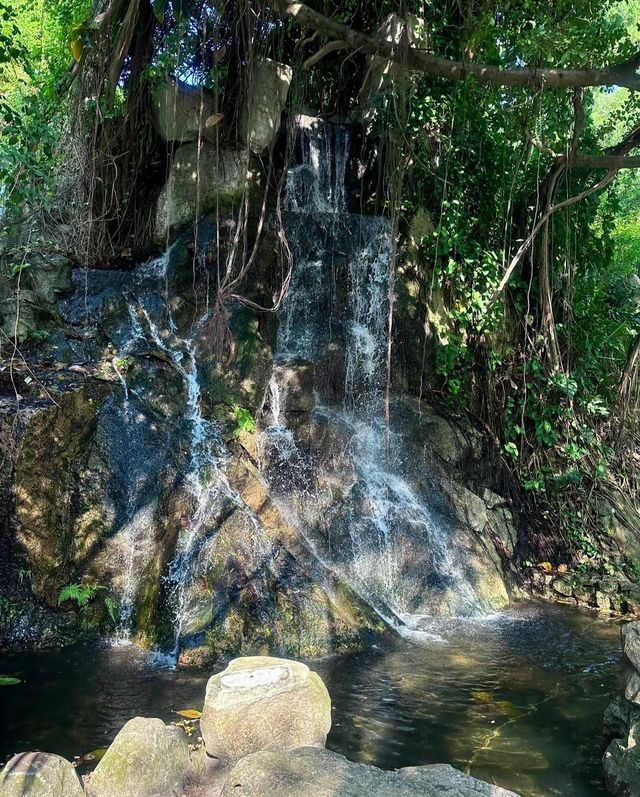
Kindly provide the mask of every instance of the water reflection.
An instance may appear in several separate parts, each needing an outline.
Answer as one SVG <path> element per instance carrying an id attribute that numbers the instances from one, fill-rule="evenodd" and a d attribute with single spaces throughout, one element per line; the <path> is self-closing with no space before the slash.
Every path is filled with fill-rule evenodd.
<path id="1" fill-rule="evenodd" d="M 327 682 L 334 701 L 334 726 L 327 745 L 361 761 L 388 768 L 446 761 L 479 777 L 531 797 L 561 794 L 565 797 L 590 797 L 605 793 L 600 774 L 602 712 L 618 686 L 619 630 L 614 623 L 602 621 L 592 614 L 558 607 L 539 609 L 532 607 L 495 616 L 489 620 L 453 620 L 429 623 L 427 629 L 446 640 L 419 647 L 404 642 L 389 649 L 371 651 L 337 661 L 326 661 L 317 667 Z"/>
<path id="2" fill-rule="evenodd" d="M 444 761 L 528 797 L 591 797 L 605 793 L 600 779 L 601 729 L 603 709 L 618 687 L 619 655 L 619 628 L 590 614 L 561 607 L 527 607 L 485 620 L 421 621 L 426 643 L 421 645 L 402 640 L 350 656 L 329 658 L 313 665 L 326 681 L 334 703 L 334 724 L 327 746 L 357 760 L 388 768 Z M 132 645 L 100 649 L 78 648 L 58 652 L 3 657 L 0 671 L 24 678 L 25 684 L 0 690 L 0 761 L 21 750 L 46 750 L 72 758 L 107 744 L 127 720 L 135 715 L 158 716 L 167 721 L 176 720 L 175 710 L 201 707 L 208 672 L 172 672 L 149 667 L 147 657 Z"/>

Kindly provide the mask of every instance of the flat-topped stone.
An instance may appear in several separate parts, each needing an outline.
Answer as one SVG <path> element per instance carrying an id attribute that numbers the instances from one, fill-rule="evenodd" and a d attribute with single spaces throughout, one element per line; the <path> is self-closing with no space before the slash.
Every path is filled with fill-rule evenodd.
<path id="1" fill-rule="evenodd" d="M 237 763 L 229 775 L 221 797 L 255 797 L 260 794 L 272 797 L 358 797 L 461 797 L 518 797 L 513 792 L 468 776 L 448 765 L 431 765 L 407 768 L 388 772 L 367 765 L 350 762 L 341 755 L 325 750 L 310 748 L 302 748 L 287 752 L 261 752 L 250 755 Z"/>
<path id="2" fill-rule="evenodd" d="M 290 668 L 282 666 L 275 667 L 262 667 L 252 670 L 244 670 L 226 675 L 221 676 L 220 681 L 222 688 L 234 689 L 238 690 L 251 689 L 267 686 L 273 686 L 284 681 L 290 681 Z"/>
<path id="3" fill-rule="evenodd" d="M 236 761 L 251 753 L 261 750 L 285 750 L 303 746 L 323 747 L 331 724 L 331 704 L 329 695 L 319 676 L 302 663 L 271 657 L 246 657 L 233 660 L 224 671 L 213 676 L 208 682 L 200 725 L 208 755 L 226 762 Z"/>

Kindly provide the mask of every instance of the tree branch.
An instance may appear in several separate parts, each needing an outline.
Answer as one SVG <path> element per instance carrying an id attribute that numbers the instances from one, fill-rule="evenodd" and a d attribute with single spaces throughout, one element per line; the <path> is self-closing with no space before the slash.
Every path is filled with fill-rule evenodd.
<path id="1" fill-rule="evenodd" d="M 393 44 L 379 35 L 366 34 L 335 21 L 301 3 L 290 0 L 272 0 L 272 10 L 282 17 L 289 17 L 302 27 L 314 29 L 330 39 L 341 41 L 345 48 L 361 51 L 366 54 L 377 55 L 399 63 L 407 69 L 421 71 L 434 76 L 456 81 L 471 77 L 483 84 L 519 87 L 525 86 L 561 88 L 574 88 L 590 86 L 610 86 L 615 85 L 640 91 L 640 75 L 636 72 L 640 66 L 640 52 L 622 63 L 604 69 L 593 69 L 531 68 L 527 67 L 506 69 L 497 66 L 462 62 L 439 57 L 418 48 L 406 48 L 399 54 Z"/>
<path id="2" fill-rule="evenodd" d="M 327 55 L 331 52 L 347 48 L 346 43 L 340 40 L 336 40 L 330 42 L 322 47 L 321 49 L 304 61 L 302 68 L 306 70 L 315 65 Z"/>
<path id="3" fill-rule="evenodd" d="M 500 282 L 487 302 L 484 309 L 485 314 L 492 307 L 505 288 L 518 265 L 536 237 L 541 228 L 554 213 L 563 208 L 571 205 L 602 189 L 611 182 L 618 172 L 614 170 L 609 172 L 597 183 L 577 195 L 568 198 L 548 208 L 535 225 L 529 235 L 521 245 L 513 257 Z"/>

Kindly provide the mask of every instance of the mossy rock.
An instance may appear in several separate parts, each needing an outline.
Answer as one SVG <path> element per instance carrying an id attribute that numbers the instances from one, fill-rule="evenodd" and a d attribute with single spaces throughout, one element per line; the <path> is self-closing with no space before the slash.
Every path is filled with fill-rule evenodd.
<path id="1" fill-rule="evenodd" d="M 166 726 L 161 720 L 137 717 L 129 721 L 118 734 L 91 776 L 88 793 L 92 797 L 171 797 L 182 793 L 190 766 L 188 744 L 183 732 L 177 727 Z"/>
<path id="2" fill-rule="evenodd" d="M 302 663 L 271 657 L 248 657 L 233 660 L 223 672 L 213 676 L 208 682 L 200 725 L 207 753 L 224 762 L 237 761 L 254 752 L 261 750 L 284 750 L 304 746 L 323 747 L 331 725 L 331 701 L 327 690 L 319 676 Z"/>
<path id="3" fill-rule="evenodd" d="M 38 752 L 18 753 L 8 762 L 0 774 L 0 794 L 5 797 L 84 797 L 84 791 L 74 768 L 67 760 L 56 755 Z"/>

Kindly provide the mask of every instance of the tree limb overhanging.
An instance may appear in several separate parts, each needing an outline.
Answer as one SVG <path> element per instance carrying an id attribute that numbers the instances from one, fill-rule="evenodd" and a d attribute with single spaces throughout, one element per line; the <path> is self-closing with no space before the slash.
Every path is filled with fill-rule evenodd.
<path id="1" fill-rule="evenodd" d="M 380 35 L 363 33 L 333 20 L 303 4 L 292 0 L 273 0 L 271 5 L 274 12 L 281 17 L 289 17 L 302 27 L 314 30 L 332 40 L 339 41 L 342 49 L 356 50 L 369 55 L 378 55 L 401 64 L 407 69 L 421 71 L 434 76 L 456 81 L 471 77 L 480 83 L 498 86 L 528 87 L 574 88 L 592 86 L 619 86 L 634 90 L 640 90 L 640 52 L 622 63 L 601 69 L 532 68 L 528 67 L 505 69 L 497 66 L 451 60 L 437 56 L 415 47 L 397 49 L 392 42 L 388 41 Z M 317 60 L 312 57 L 308 60 L 312 64 Z"/>
<path id="2" fill-rule="evenodd" d="M 600 181 L 577 195 L 568 198 L 554 205 L 549 206 L 533 228 L 529 235 L 520 246 L 510 262 L 500 282 L 486 303 L 484 309 L 485 313 L 490 309 L 500 296 L 507 285 L 512 275 L 540 231 L 549 218 L 557 211 L 576 203 L 607 186 L 616 176 L 617 170 L 608 172 Z"/>

